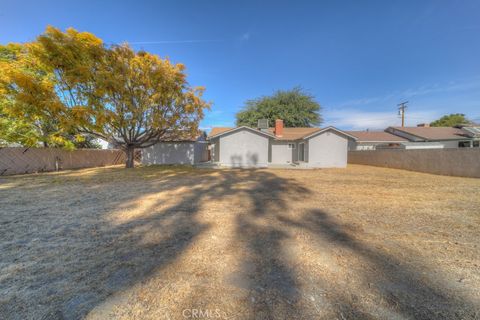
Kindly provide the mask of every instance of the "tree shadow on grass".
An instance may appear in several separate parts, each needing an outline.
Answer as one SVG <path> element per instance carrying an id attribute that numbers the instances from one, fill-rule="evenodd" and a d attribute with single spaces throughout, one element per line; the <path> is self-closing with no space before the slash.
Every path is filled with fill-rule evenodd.
<path id="1" fill-rule="evenodd" d="M 66 189 L 71 183 L 85 182 L 78 188 L 69 188 L 78 193 L 69 195 L 62 191 L 48 193 L 48 182 L 62 178 L 61 174 L 44 176 L 38 185 L 26 187 L 33 194 L 42 191 L 42 197 L 52 197 L 36 210 L 27 199 L 21 199 L 11 209 L 19 211 L 22 217 L 12 215 L 2 216 L 1 228 L 6 237 L 2 239 L 2 264 L 6 270 L 17 269 L 3 277 L 0 282 L 4 299 L 0 304 L 2 318 L 24 318 L 28 316 L 49 319 L 80 319 L 107 297 L 148 277 L 155 271 L 173 262 L 209 226 L 197 221 L 196 217 L 201 207 L 202 198 L 208 190 L 208 185 L 216 180 L 207 174 L 197 176 L 197 186 L 193 187 L 173 205 L 159 211 L 155 208 L 161 203 L 153 203 L 146 209 L 151 211 L 148 215 L 119 224 L 113 224 L 107 216 L 111 210 L 126 202 L 131 202 L 149 193 L 162 192 L 191 185 L 190 170 L 175 169 L 173 172 L 166 170 L 154 180 L 128 181 L 118 177 L 124 171 L 109 170 L 99 171 L 100 177 L 76 177 L 70 172 L 66 174 L 64 184 Z M 109 185 L 110 190 L 98 188 L 97 184 L 108 183 L 101 178 L 101 173 L 109 175 L 111 180 L 128 185 L 119 189 L 120 195 L 114 197 L 115 185 Z M 149 235 L 154 235 L 151 240 L 145 238 Z M 7 292 L 14 287 L 15 292 Z M 129 191 L 128 184 L 133 186 Z"/>
<path id="2" fill-rule="evenodd" d="M 480 306 L 461 297 L 450 295 L 446 286 L 442 284 L 443 278 L 434 283 L 420 275 L 418 271 L 414 270 L 404 262 L 389 254 L 373 248 L 352 236 L 348 230 L 327 213 L 321 210 L 311 210 L 298 220 L 294 220 L 279 216 L 280 221 L 292 227 L 304 229 L 314 234 L 320 239 L 328 243 L 337 250 L 347 249 L 354 255 L 366 260 L 371 268 L 362 267 L 361 276 L 370 286 L 362 289 L 363 293 L 377 292 L 388 305 L 388 310 L 382 314 L 372 315 L 371 310 L 367 310 L 361 303 L 352 300 L 350 292 L 346 292 L 338 290 L 330 293 L 334 300 L 337 314 L 339 318 L 372 319 L 380 317 L 390 318 L 394 316 L 398 318 L 419 319 L 477 319 L 480 315 Z"/>
<path id="3" fill-rule="evenodd" d="M 241 289 L 248 291 L 250 305 L 247 309 L 242 311 L 240 318 L 271 319 L 302 319 L 302 312 L 298 305 L 300 298 L 300 289 L 296 277 L 295 271 L 288 260 L 288 254 L 283 249 L 283 242 L 288 240 L 290 235 L 273 223 L 279 213 L 288 209 L 287 201 L 299 201 L 310 195 L 310 191 L 292 179 L 281 178 L 270 172 L 258 170 L 245 170 L 246 176 L 239 181 L 232 177 L 226 177 L 230 184 L 228 193 L 238 193 L 244 196 L 246 202 L 244 211 L 235 217 L 236 225 L 235 238 L 245 250 L 240 270 L 232 270 L 228 280 L 229 283 Z M 254 183 L 240 190 L 235 190 L 235 184 L 246 181 Z"/>
<path id="4" fill-rule="evenodd" d="M 257 294 L 256 311 L 272 315 L 272 309 L 264 309 L 272 291 L 280 297 L 274 306 L 280 310 L 292 309 L 297 297 L 293 272 L 282 259 L 281 241 L 285 234 L 274 227 L 262 226 L 255 221 L 256 217 L 269 215 L 270 210 L 278 210 L 285 206 L 282 194 L 307 192 L 303 188 L 270 172 L 261 170 L 218 171 L 168 168 L 143 168 L 134 170 L 112 169 L 99 170 L 80 177 L 73 172 L 41 176 L 37 183 L 29 178 L 31 183 L 21 183 L 7 190 L 6 197 L 0 200 L 0 204 L 9 206 L 10 213 L 0 216 L 2 276 L 0 280 L 0 315 L 5 319 L 41 318 L 48 319 L 80 319 L 110 296 L 147 279 L 176 261 L 210 226 L 197 218 L 205 201 L 219 199 L 242 193 L 252 204 L 252 210 L 238 218 L 238 236 L 249 251 L 246 264 L 254 264 L 255 274 L 248 288 Z M 140 210 L 144 213 L 116 224 L 111 219 L 111 212 L 119 209 L 128 212 L 141 205 L 146 196 L 175 191 L 177 199 L 152 200 Z M 249 189 L 238 187 L 246 183 L 250 185 Z"/>
<path id="5" fill-rule="evenodd" d="M 44 175 L 28 178 L 24 181 L 18 177 L 4 179 L 11 185 L 3 190 L 0 199 L 0 315 L 2 319 L 42 318 L 47 319 L 80 319 L 112 295 L 145 281 L 177 261 L 211 226 L 199 217 L 206 201 L 219 201 L 238 195 L 245 201 L 244 207 L 234 218 L 235 225 L 234 238 L 242 248 L 240 270 L 232 270 L 228 281 L 235 287 L 248 292 L 250 300 L 247 309 L 239 318 L 280 319 L 299 319 L 308 317 L 301 307 L 302 300 L 300 282 L 283 244 L 290 239 L 293 228 L 306 230 L 335 250 L 345 250 L 369 263 L 369 270 L 358 270 L 359 276 L 373 287 L 365 288 L 365 292 L 374 292 L 384 297 L 394 316 L 401 318 L 432 319 L 474 319 L 479 316 L 478 307 L 462 298 L 448 295 L 439 281 L 433 284 L 404 262 L 355 238 L 349 230 L 324 211 L 313 210 L 298 218 L 289 212 L 289 202 L 299 202 L 312 195 L 309 190 L 292 179 L 282 178 L 270 171 L 262 170 L 232 170 L 224 171 L 194 170 L 187 168 L 152 167 L 133 170 L 115 169 L 95 170 L 79 176 L 74 172 Z M 348 292 L 333 288 L 330 294 L 338 318 L 379 318 L 382 314 L 372 315 L 371 311 Z M 138 210 L 142 212 L 123 221 L 112 221 L 111 212 L 118 210 L 128 212 Z M 172 197 L 149 200 L 149 196 L 173 191 Z M 191 300 L 192 306 L 199 301 Z"/>

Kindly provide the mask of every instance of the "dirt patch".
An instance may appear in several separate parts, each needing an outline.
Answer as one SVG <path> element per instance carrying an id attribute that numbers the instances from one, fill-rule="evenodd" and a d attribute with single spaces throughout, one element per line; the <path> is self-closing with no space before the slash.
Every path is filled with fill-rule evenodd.
<path id="1" fill-rule="evenodd" d="M 478 319 L 480 315 L 480 180 L 440 176 L 389 169 L 354 165 L 344 169 L 320 170 L 199 170 L 183 167 L 149 167 L 126 170 L 122 168 L 99 168 L 46 174 L 0 178 L 0 319 L 104 319 L 174 319 L 199 318 L 248 319 L 351 319 L 355 318 L 422 319 Z"/>

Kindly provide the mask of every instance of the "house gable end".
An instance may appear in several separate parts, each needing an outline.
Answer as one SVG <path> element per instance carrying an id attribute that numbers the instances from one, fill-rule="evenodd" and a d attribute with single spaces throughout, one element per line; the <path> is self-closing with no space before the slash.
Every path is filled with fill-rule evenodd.
<path id="1" fill-rule="evenodd" d="M 356 141 L 358 140 L 358 138 L 343 131 L 336 128 L 332 126 L 330 126 L 315 132 L 307 136 L 303 137 L 304 140 L 307 140 L 319 135 L 328 131 L 333 131 L 348 138 L 348 139 L 352 139 Z"/>
<path id="2" fill-rule="evenodd" d="M 262 131 L 245 126 L 241 126 L 239 127 L 233 128 L 233 129 L 222 132 L 213 136 L 208 137 L 208 139 L 214 139 L 224 135 L 230 134 L 235 132 L 243 130 L 247 130 L 254 133 L 268 137 L 272 138 L 276 137 L 270 133 Z"/>

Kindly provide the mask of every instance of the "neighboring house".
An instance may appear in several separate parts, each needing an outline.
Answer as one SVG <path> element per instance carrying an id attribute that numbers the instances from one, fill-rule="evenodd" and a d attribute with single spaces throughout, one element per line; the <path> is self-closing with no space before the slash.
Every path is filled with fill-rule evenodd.
<path id="1" fill-rule="evenodd" d="M 356 137 L 358 140 L 349 140 L 348 147 L 348 151 L 371 150 L 376 150 L 377 146 L 384 147 L 401 147 L 401 144 L 407 142 L 408 140 L 399 136 L 397 136 L 388 132 L 380 131 L 346 131 L 346 133 Z"/>
<path id="2" fill-rule="evenodd" d="M 405 149 L 409 150 L 416 149 L 443 149 L 444 147 L 443 143 L 437 142 L 415 142 L 405 141 L 407 142 L 403 142 L 396 146 L 391 144 L 389 145 L 378 145 L 375 150 L 382 149 Z"/>
<path id="3" fill-rule="evenodd" d="M 434 143 L 438 143 L 442 144 L 444 148 L 479 147 L 480 134 L 477 133 L 475 127 L 466 127 L 462 128 L 448 127 L 439 127 L 419 126 L 417 127 L 388 127 L 385 131 L 392 134 L 406 139 L 411 142 L 418 143 L 423 143 L 427 142 Z"/>
<path id="4" fill-rule="evenodd" d="M 353 136 L 357 137 L 356 141 L 350 139 L 348 149 L 350 151 L 359 151 L 383 149 L 439 149 L 444 148 L 444 144 L 437 142 L 412 142 L 407 139 L 385 131 L 345 131 Z"/>
<path id="5" fill-rule="evenodd" d="M 212 161 L 220 166 L 233 167 L 260 167 L 292 165 L 309 168 L 346 167 L 347 163 L 348 140 L 357 140 L 354 136 L 333 127 L 321 128 L 284 128 L 282 119 L 275 122 L 275 128 L 259 129 L 244 126 L 233 128 L 213 128 L 208 137 L 211 148 Z"/>

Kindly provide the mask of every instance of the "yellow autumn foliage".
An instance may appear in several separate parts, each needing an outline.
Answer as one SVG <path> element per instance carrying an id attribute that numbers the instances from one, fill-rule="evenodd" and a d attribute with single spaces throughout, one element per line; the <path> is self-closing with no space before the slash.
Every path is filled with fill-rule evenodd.
<path id="1" fill-rule="evenodd" d="M 51 131 L 44 138 L 55 144 L 71 145 L 63 137 L 74 128 L 82 133 L 93 135 L 122 146 L 130 153 L 134 148 L 145 147 L 163 139 L 174 139 L 178 137 L 194 136 L 198 134 L 198 124 L 203 116 L 203 110 L 210 107 L 202 98 L 204 87 L 190 87 L 186 79 L 185 66 L 144 51 L 136 52 L 127 44 L 111 46 L 106 46 L 101 39 L 90 33 L 69 28 L 64 32 L 49 25 L 45 32 L 34 41 L 26 44 L 13 44 L 3 50 L 0 46 L 0 98 L 7 113 L 13 117 L 25 119 L 32 122 L 53 119 L 55 130 Z M 75 135 L 73 141 L 80 138 Z"/>

